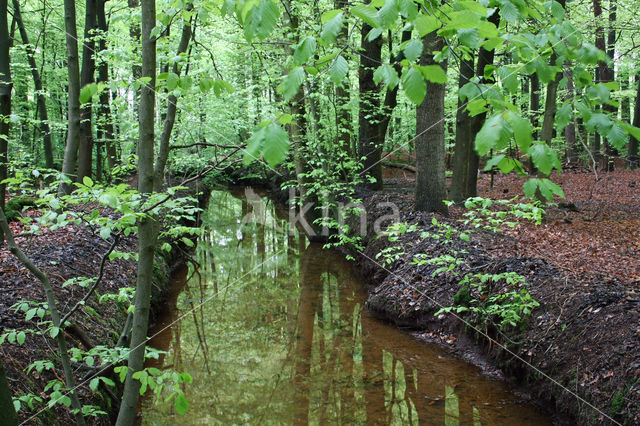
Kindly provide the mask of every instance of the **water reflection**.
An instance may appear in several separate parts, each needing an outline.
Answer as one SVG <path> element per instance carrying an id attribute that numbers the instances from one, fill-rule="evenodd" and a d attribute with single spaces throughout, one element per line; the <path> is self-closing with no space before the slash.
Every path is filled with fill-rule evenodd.
<path id="1" fill-rule="evenodd" d="M 370 317 L 362 308 L 364 297 L 362 286 L 350 265 L 338 254 L 309 243 L 298 232 L 289 233 L 284 212 L 279 212 L 268 199 L 236 197 L 245 193 L 213 192 L 197 250 L 198 268 L 190 270 L 183 286 L 176 285 L 175 310 L 167 315 L 166 322 L 184 315 L 182 320 L 151 343 L 168 352 L 159 365 L 189 372 L 195 381 L 184 389 L 191 408 L 184 417 L 173 416 L 171 403 L 147 400 L 143 408 L 145 424 L 420 424 L 536 424 L 549 424 L 549 420 L 531 406 L 523 404 L 500 383 L 481 375 L 477 369 L 446 355 L 438 348 L 423 343 Z M 247 216 L 252 214 L 256 220 L 245 224 Z"/>

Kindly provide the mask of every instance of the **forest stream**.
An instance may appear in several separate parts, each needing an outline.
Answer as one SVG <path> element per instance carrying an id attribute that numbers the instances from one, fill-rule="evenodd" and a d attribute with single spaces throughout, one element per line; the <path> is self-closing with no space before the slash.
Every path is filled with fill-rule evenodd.
<path id="1" fill-rule="evenodd" d="M 183 387 L 190 406 L 185 417 L 174 414 L 172 402 L 147 398 L 142 405 L 142 424 L 410 424 L 537 425 L 552 424 L 549 416 L 511 391 L 506 383 L 486 375 L 480 369 L 446 353 L 440 346 L 424 342 L 408 333 L 372 317 L 363 306 L 366 299 L 366 287 L 352 265 L 337 251 L 323 250 L 321 244 L 311 243 L 298 231 L 288 232 L 288 211 L 281 209 L 272 201 L 246 187 L 231 191 L 213 191 L 195 254 L 199 268 L 186 268 L 173 284 L 166 315 L 149 335 L 155 335 L 150 345 L 167 352 L 153 366 L 191 373 L 194 382 Z"/>

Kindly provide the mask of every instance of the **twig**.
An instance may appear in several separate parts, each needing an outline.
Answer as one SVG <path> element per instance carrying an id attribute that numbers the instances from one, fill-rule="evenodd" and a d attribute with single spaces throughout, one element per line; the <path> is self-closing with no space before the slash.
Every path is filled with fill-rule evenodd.
<path id="1" fill-rule="evenodd" d="M 100 283 L 104 275 L 104 271 L 107 259 L 114 249 L 120 240 L 120 234 L 115 234 L 113 242 L 106 253 L 102 257 L 100 266 L 98 276 L 93 284 L 90 288 L 86 295 L 79 301 L 75 305 L 62 319 L 60 323 L 64 325 L 67 320 L 82 306 L 84 306 L 89 298 L 94 292 L 97 287 Z"/>

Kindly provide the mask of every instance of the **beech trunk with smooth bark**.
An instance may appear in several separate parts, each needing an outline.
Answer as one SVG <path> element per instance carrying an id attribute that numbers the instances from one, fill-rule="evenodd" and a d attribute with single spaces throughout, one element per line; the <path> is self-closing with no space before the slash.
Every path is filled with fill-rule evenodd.
<path id="1" fill-rule="evenodd" d="M 639 141 L 632 134 L 629 137 L 628 160 L 629 168 L 635 169 L 640 166 L 639 145 Z M 634 78 L 636 79 L 637 91 L 634 107 L 633 121 L 632 124 L 636 127 L 640 127 L 640 73 Z"/>
<path id="2" fill-rule="evenodd" d="M 374 181 L 366 183 L 372 189 L 381 189 L 383 185 L 381 157 L 382 147 L 378 138 L 379 133 L 378 126 L 381 116 L 380 112 L 381 102 L 380 91 L 373 78 L 374 70 L 381 64 L 382 36 L 377 37 L 374 41 L 369 41 L 367 37 L 372 28 L 363 22 L 361 32 L 362 41 L 361 46 L 359 75 L 359 90 L 360 96 L 359 119 L 358 150 L 358 157 L 363 159 L 363 174 Z"/>
<path id="3" fill-rule="evenodd" d="M 8 4 L 7 0 L 0 0 L 0 182 L 4 181 L 7 177 L 8 142 L 10 129 L 11 102 L 12 88 L 10 60 L 10 42 L 8 20 Z M 0 183 L 0 208 L 4 209 L 5 205 L 6 183 Z M 0 230 L 0 243 L 3 242 L 2 230 Z"/>
<path id="4" fill-rule="evenodd" d="M 50 127 L 45 95 L 43 91 L 42 79 L 35 59 L 33 46 L 31 46 L 22 17 L 19 0 L 13 0 L 14 18 L 17 24 L 26 51 L 28 63 L 32 74 L 36 96 L 37 108 L 40 118 L 38 125 L 40 133 L 42 137 L 43 149 L 45 161 L 45 166 L 50 169 L 54 168 L 53 157 L 53 153 Z"/>
<path id="5" fill-rule="evenodd" d="M 69 180 L 73 181 L 76 175 L 77 159 L 78 149 L 80 138 L 80 104 L 79 100 L 80 92 L 80 78 L 78 54 L 76 20 L 76 14 L 75 1 L 71 0 L 64 0 L 67 60 L 68 82 L 68 123 L 67 138 L 65 148 L 62 171 Z M 62 194 L 67 194 L 71 192 L 71 185 L 66 182 L 62 182 L 58 191 Z"/>
<path id="6" fill-rule="evenodd" d="M 153 272 L 153 265 L 157 235 L 157 226 L 153 216 L 149 215 L 140 221 L 138 228 L 138 266 L 135 299 L 135 307 L 132 327 L 128 365 L 128 372 L 120 408 L 116 422 L 117 426 L 129 426 L 134 424 L 139 399 L 140 381 L 133 379 L 133 374 L 144 368 L 144 357 L 148 328 Z M 156 41 L 150 34 L 156 23 L 156 8 L 154 0 L 142 0 L 142 76 L 149 80 L 141 87 L 139 105 L 138 178 L 138 191 L 144 196 L 154 192 L 154 133 L 156 62 Z"/>
<path id="7" fill-rule="evenodd" d="M 444 202 L 447 196 L 445 174 L 445 156 L 444 99 L 447 85 L 434 83 L 427 81 L 427 94 L 421 104 L 417 107 L 416 116 L 416 171 L 415 208 L 420 211 L 435 212 L 447 215 L 448 209 Z M 431 52 L 440 51 L 444 45 L 444 40 L 433 32 L 425 36 L 423 43 L 423 51 L 420 61 L 420 65 L 432 65 L 436 64 Z M 446 70 L 446 63 L 439 63 L 442 67 Z"/>
<path id="8" fill-rule="evenodd" d="M 453 171 L 452 182 L 450 191 L 451 199 L 457 203 L 462 201 L 477 194 L 476 184 L 477 180 L 478 157 L 475 151 L 473 137 L 471 130 L 471 117 L 466 109 L 466 105 L 469 100 L 462 101 L 459 97 L 456 115 L 455 146 L 453 165 Z M 474 75 L 474 57 L 460 60 L 459 80 L 458 85 L 459 89 L 469 82 Z"/>
<path id="9" fill-rule="evenodd" d="M 86 0 L 85 17 L 85 24 L 83 48 L 81 76 L 81 87 L 94 83 L 95 63 L 95 36 L 94 32 L 97 28 L 97 0 Z M 89 100 L 82 105 L 80 112 L 80 134 L 78 150 L 78 174 L 77 178 L 80 183 L 85 176 L 92 177 L 93 149 L 94 144 L 92 130 L 92 101 Z"/>
<path id="10" fill-rule="evenodd" d="M 162 187 L 164 178 L 164 173 L 170 149 L 170 140 L 176 117 L 177 109 L 177 97 L 171 93 L 168 97 L 168 102 L 165 117 L 163 130 L 161 134 L 159 150 L 154 172 L 154 188 L 159 191 Z M 177 50 L 177 57 L 187 51 L 188 45 L 192 35 L 192 25 L 193 21 L 192 19 L 183 23 L 181 38 Z M 180 68 L 177 62 L 175 62 L 172 71 L 176 75 L 180 75 Z M 185 10 L 192 10 L 192 5 L 188 4 Z"/>

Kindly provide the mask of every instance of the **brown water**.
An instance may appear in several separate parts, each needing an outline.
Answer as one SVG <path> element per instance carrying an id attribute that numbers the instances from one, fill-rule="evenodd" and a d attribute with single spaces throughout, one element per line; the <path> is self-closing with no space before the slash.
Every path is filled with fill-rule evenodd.
<path id="1" fill-rule="evenodd" d="M 440 347 L 426 343 L 372 317 L 362 308 L 365 298 L 362 282 L 342 255 L 310 243 L 296 231 L 290 234 L 283 214 L 267 199 L 248 192 L 251 200 L 247 201 L 244 191 L 217 191 L 212 193 L 197 250 L 200 269 L 188 271 L 189 279 L 176 281 L 171 304 L 175 305 L 163 320 L 166 325 L 183 318 L 152 341 L 152 346 L 168 352 L 155 365 L 191 373 L 194 382 L 183 387 L 191 409 L 183 416 L 174 415 L 172 403 L 160 398 L 147 398 L 143 407 L 143 424 L 352 424 L 539 425 L 551 424 L 550 419 L 536 408 L 520 401 L 503 382 L 484 376 L 480 370 L 445 353 Z M 254 212 L 260 223 L 241 224 L 242 218 Z"/>

